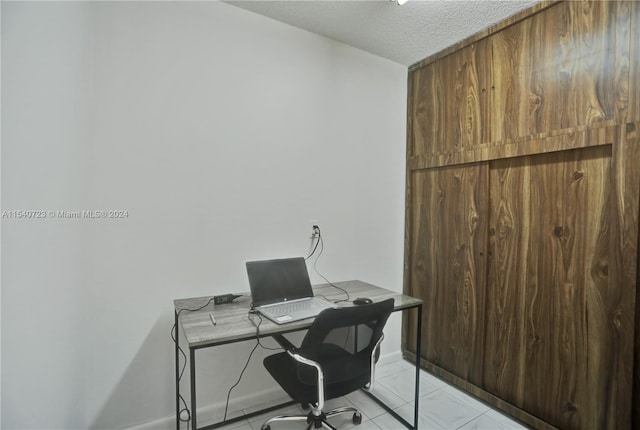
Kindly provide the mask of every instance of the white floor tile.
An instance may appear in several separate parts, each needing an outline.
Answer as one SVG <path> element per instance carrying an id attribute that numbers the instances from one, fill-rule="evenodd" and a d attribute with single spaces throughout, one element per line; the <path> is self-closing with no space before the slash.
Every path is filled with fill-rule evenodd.
<path id="1" fill-rule="evenodd" d="M 406 402 L 415 401 L 415 369 L 410 369 L 380 378 L 375 383 L 380 383 Z M 444 382 L 421 370 L 420 377 L 419 397 L 441 388 L 446 385 Z"/>
<path id="2" fill-rule="evenodd" d="M 299 415 L 303 413 L 298 405 L 293 405 L 285 407 L 279 409 L 249 418 L 248 421 L 253 425 L 256 423 L 261 424 L 270 418 L 280 415 Z M 256 410 L 261 410 L 260 406 L 253 409 Z"/>
<path id="3" fill-rule="evenodd" d="M 447 430 L 451 429 L 470 430 L 522 430 L 526 428 L 497 411 L 425 371 L 421 371 L 420 380 L 419 429 L 424 430 Z M 414 411 L 413 407 L 415 374 L 415 369 L 411 363 L 402 360 L 377 367 L 375 395 L 409 422 L 413 423 Z M 354 406 L 359 409 L 363 416 L 362 425 L 353 425 L 351 412 L 333 418 L 329 421 L 340 430 L 404 430 L 405 427 L 373 400 L 360 390 L 346 396 L 325 402 L 325 410 L 346 406 Z M 261 426 L 268 418 L 279 415 L 296 414 L 307 414 L 297 404 L 286 407 L 223 427 L 222 430 L 260 430 Z M 242 410 L 229 412 L 229 416 L 237 416 L 250 413 L 271 405 L 286 402 L 289 398 L 275 398 L 268 403 L 252 406 Z M 304 422 L 282 422 L 271 425 L 272 430 L 301 430 L 307 428 Z M 219 421 L 221 416 L 214 419 L 199 419 L 200 426 Z"/>
<path id="4" fill-rule="evenodd" d="M 515 427 L 510 425 L 509 423 L 501 422 L 495 420 L 488 416 L 489 415 L 484 414 L 459 428 L 459 430 L 511 430 L 522 429 L 524 428 L 514 423 Z"/>
<path id="5" fill-rule="evenodd" d="M 448 385 L 447 383 L 433 375 L 423 370 L 421 372 L 421 387 L 420 391 L 421 395 L 427 394 L 432 391 L 434 391 L 439 388 L 442 388 Z M 425 387 L 423 390 L 423 386 Z"/>
<path id="6" fill-rule="evenodd" d="M 357 430 L 385 430 L 383 429 L 382 429 L 376 424 L 372 421 L 366 421 L 368 422 L 363 422 L 360 429 Z"/>
<path id="7" fill-rule="evenodd" d="M 392 409 L 394 409 L 406 403 L 406 402 L 391 391 L 387 388 L 381 384 L 376 384 L 374 387 L 373 394 L 379 399 Z"/>
<path id="8" fill-rule="evenodd" d="M 376 384 L 382 385 L 404 401 L 407 402 L 414 400 L 415 394 L 415 371 L 411 370 L 406 370 L 401 372 L 396 373 L 377 379 Z"/>
<path id="9" fill-rule="evenodd" d="M 422 414 L 419 409 L 418 428 L 422 430 L 441 430 L 444 428 L 427 416 Z M 408 422 L 412 424 L 414 423 L 414 404 L 415 403 L 411 402 L 407 404 L 393 410 L 397 413 Z"/>
<path id="10" fill-rule="evenodd" d="M 471 396 L 453 386 L 447 385 L 442 389 L 457 398 L 461 400 L 470 405 L 477 410 L 483 413 L 491 409 L 489 406 L 477 400 Z"/>
<path id="11" fill-rule="evenodd" d="M 512 430 L 526 430 L 527 428 L 499 412 L 495 410 L 491 409 L 484 414 L 485 415 L 491 418 L 497 422 L 502 426 L 501 428 Z"/>
<path id="12" fill-rule="evenodd" d="M 444 428 L 449 429 L 455 429 L 478 417 L 483 413 L 462 400 L 447 392 L 443 388 L 426 395 L 420 399 L 420 413 L 431 419 Z"/>
<path id="13" fill-rule="evenodd" d="M 385 413 L 384 409 L 377 403 L 360 390 L 351 393 L 345 397 L 352 405 L 359 409 L 362 414 L 369 419 L 372 419 L 376 417 Z"/>
<path id="14" fill-rule="evenodd" d="M 375 372 L 376 378 L 380 378 L 396 373 L 409 369 L 413 369 L 414 367 L 413 365 L 404 360 L 395 361 L 381 366 L 376 366 Z"/>
<path id="15" fill-rule="evenodd" d="M 384 413 L 384 414 L 376 418 L 372 421 L 376 426 L 382 430 L 406 430 L 406 428 L 392 416 L 388 413 Z M 362 430 L 365 430 L 364 427 Z M 366 430 L 369 430 L 368 427 Z"/>
<path id="16" fill-rule="evenodd" d="M 329 418 L 328 420 L 330 424 L 339 429 L 342 430 L 350 429 L 356 427 L 359 429 L 364 430 L 364 426 L 363 428 L 362 425 L 363 424 L 357 425 L 353 423 L 353 413 L 349 412 L 349 413 L 340 414 L 340 415 Z"/>
<path id="17" fill-rule="evenodd" d="M 371 420 L 372 421 L 363 422 L 360 426 L 355 428 L 355 430 L 383 430 L 385 429 L 381 429 L 375 422 Z"/>

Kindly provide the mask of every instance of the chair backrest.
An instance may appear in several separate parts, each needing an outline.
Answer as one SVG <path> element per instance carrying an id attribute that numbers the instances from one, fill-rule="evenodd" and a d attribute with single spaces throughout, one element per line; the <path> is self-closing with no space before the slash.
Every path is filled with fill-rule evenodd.
<path id="1" fill-rule="evenodd" d="M 341 350 L 349 353 L 354 360 L 360 363 L 370 363 L 373 350 L 381 337 L 387 320 L 394 307 L 394 299 L 387 300 L 371 304 L 323 310 L 317 317 L 304 338 L 298 351 L 305 357 L 318 362 L 322 365 L 323 361 L 331 360 L 331 352 L 338 348 L 328 348 L 328 346 L 339 345 Z M 338 331 L 343 331 L 339 343 L 332 338 L 332 334 Z M 341 360 L 345 359 L 344 355 Z"/>

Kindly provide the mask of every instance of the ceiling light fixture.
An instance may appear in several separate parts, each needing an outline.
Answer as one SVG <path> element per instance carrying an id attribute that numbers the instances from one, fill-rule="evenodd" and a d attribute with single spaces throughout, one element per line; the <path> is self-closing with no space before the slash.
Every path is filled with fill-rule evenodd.
<path id="1" fill-rule="evenodd" d="M 391 0 L 389 1 L 394 2 L 398 5 L 400 5 L 400 6 L 405 4 L 408 0 Z"/>

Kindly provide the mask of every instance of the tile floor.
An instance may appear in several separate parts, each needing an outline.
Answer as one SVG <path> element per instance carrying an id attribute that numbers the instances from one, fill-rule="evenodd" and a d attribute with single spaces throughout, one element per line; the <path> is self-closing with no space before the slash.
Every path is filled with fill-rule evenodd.
<path id="1" fill-rule="evenodd" d="M 449 430 L 506 430 L 527 429 L 525 427 L 424 371 L 421 371 L 419 409 L 420 421 L 419 430 L 443 429 Z M 413 421 L 415 371 L 411 363 L 401 360 L 377 368 L 375 394 L 382 399 L 409 422 Z M 351 405 L 357 407 L 363 415 L 361 424 L 356 427 L 351 421 L 351 413 L 335 417 L 329 421 L 340 430 L 351 429 L 356 430 L 401 430 L 405 428 L 381 407 L 362 392 L 355 392 L 344 397 L 331 400 L 325 403 L 326 409 Z M 281 414 L 294 414 L 301 413 L 300 406 L 292 405 L 264 415 L 254 417 L 223 427 L 224 430 L 259 430 L 263 422 L 269 417 Z M 298 423 L 278 423 L 271 426 L 272 430 L 285 430 L 304 429 L 305 425 Z M 242 411 L 245 415 L 269 405 L 258 405 Z M 274 404 L 282 403 L 288 399 L 274 399 Z"/>

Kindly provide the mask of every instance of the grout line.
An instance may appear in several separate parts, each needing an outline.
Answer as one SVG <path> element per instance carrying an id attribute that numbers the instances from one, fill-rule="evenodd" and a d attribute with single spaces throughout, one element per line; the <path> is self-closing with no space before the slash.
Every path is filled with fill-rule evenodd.
<path id="1" fill-rule="evenodd" d="M 466 402 L 464 398 L 459 398 L 455 392 L 450 392 L 446 390 L 447 387 L 458 388 L 444 381 L 444 385 L 427 392 L 420 391 L 419 400 L 426 395 L 438 395 L 437 392 L 448 394 L 464 403 L 468 409 L 477 413 L 477 414 L 464 423 L 456 427 L 457 430 L 465 426 L 484 415 L 492 419 L 492 417 L 487 415 L 490 411 L 501 413 L 500 411 L 492 407 L 482 412 L 478 410 L 470 404 Z M 400 408 L 410 406 L 413 401 L 406 401 L 395 392 L 384 384 L 380 384 L 394 396 L 399 398 L 403 403 L 393 408 L 396 412 Z M 362 424 L 369 422 L 375 425 L 374 420 L 388 413 L 384 409 L 380 408 L 376 415 L 372 416 L 366 414 L 359 408 L 360 412 L 368 419 Z M 433 422 L 443 428 L 447 427 L 432 417 L 426 414 L 424 408 L 420 408 L 419 413 L 420 416 Z M 398 374 L 407 371 L 400 365 L 394 369 L 394 371 L 384 375 L 383 378 Z M 342 396 L 342 400 L 347 404 L 357 408 L 358 406 L 353 402 L 349 400 L 346 396 Z M 420 375 L 432 375 L 421 368 Z M 246 421 L 253 430 L 253 423 L 247 419 Z M 392 362 L 384 365 L 387 366 L 393 366 L 396 362 Z M 241 413 L 246 414 L 245 409 L 240 409 Z M 276 416 L 279 410 L 273 411 Z M 471 399 L 476 400 L 473 396 L 469 396 Z M 461 391 L 461 394 L 467 394 Z"/>
<path id="2" fill-rule="evenodd" d="M 458 427 L 457 426 L 457 430 L 458 430 L 468 424 L 477 419 L 484 414 L 481 414 L 471 419 Z"/>

